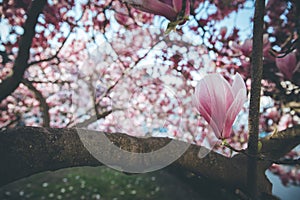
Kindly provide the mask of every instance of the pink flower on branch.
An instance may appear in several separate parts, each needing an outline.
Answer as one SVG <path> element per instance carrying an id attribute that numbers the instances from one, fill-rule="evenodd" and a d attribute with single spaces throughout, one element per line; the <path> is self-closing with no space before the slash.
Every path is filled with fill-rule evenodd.
<path id="1" fill-rule="evenodd" d="M 239 52 L 243 55 L 249 57 L 251 56 L 252 50 L 252 46 L 253 40 L 251 39 L 246 39 L 245 41 L 240 44 L 239 44 L 235 42 L 230 42 L 229 45 L 231 49 L 237 52 Z M 263 37 L 263 54 L 266 59 L 272 59 L 274 58 L 270 56 L 269 51 L 271 47 L 268 34 L 264 34 Z"/>
<path id="2" fill-rule="evenodd" d="M 219 139 L 225 139 L 231 137 L 232 127 L 236 117 L 242 108 L 244 103 L 247 99 L 246 88 L 244 81 L 241 76 L 237 73 L 231 86 L 220 74 L 211 74 L 206 76 L 200 80 L 196 87 L 194 96 L 193 97 L 193 103 L 198 111 L 204 118 L 207 121 L 214 132 L 215 136 Z"/>
<path id="3" fill-rule="evenodd" d="M 145 12 L 151 13 L 156 15 L 160 15 L 165 17 L 171 21 L 174 21 L 181 20 L 188 17 L 190 13 L 190 1 L 188 0 L 122 0 L 124 1 L 138 9 Z"/>
<path id="4" fill-rule="evenodd" d="M 114 15 L 117 22 L 125 27 L 125 28 L 130 30 L 136 28 L 136 26 L 134 20 L 130 17 L 128 12 L 126 10 L 122 9 L 120 11 L 115 13 L 115 15 Z"/>

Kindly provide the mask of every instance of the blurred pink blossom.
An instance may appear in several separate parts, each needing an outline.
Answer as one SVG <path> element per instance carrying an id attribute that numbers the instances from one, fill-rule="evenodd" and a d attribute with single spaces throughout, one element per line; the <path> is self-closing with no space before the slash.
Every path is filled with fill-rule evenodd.
<path id="1" fill-rule="evenodd" d="M 241 76 L 237 73 L 231 86 L 220 74 L 211 74 L 206 76 L 201 80 L 199 82 L 195 89 L 195 93 L 193 97 L 193 103 L 198 111 L 204 118 L 209 124 L 214 132 L 216 137 L 220 139 L 225 139 L 230 137 L 232 130 L 232 126 L 236 117 L 242 108 L 244 103 L 247 99 L 246 88 L 244 81 Z"/>
<path id="2" fill-rule="evenodd" d="M 122 25 L 126 28 L 132 30 L 130 29 L 136 28 L 136 26 L 133 19 L 130 17 L 128 11 L 127 11 L 124 9 L 120 9 L 120 11 L 116 12 L 115 15 L 114 15 L 117 22 Z"/>
<path id="3" fill-rule="evenodd" d="M 271 119 L 277 121 L 280 116 L 279 111 L 278 113 L 278 108 L 276 107 L 271 107 L 273 108 L 268 108 L 265 113 L 265 116 L 269 119 Z"/>
<path id="4" fill-rule="evenodd" d="M 292 125 L 293 121 L 293 119 L 291 115 L 289 114 L 284 114 L 280 119 L 278 126 L 278 131 L 281 131 L 286 129 Z"/>
<path id="5" fill-rule="evenodd" d="M 130 4 L 136 8 L 143 11 L 157 15 L 165 16 L 165 17 L 171 21 L 175 21 L 183 18 L 190 15 L 190 1 L 188 0 L 124 0 L 124 2 L 126 2 Z M 184 10 L 184 12 L 181 11 Z"/>
<path id="6" fill-rule="evenodd" d="M 300 62 L 297 64 L 296 52 L 292 52 L 281 58 L 276 58 L 276 64 L 281 73 L 287 78 L 291 80 L 293 76 L 293 75 L 298 69 L 300 65 Z"/>
<path id="7" fill-rule="evenodd" d="M 252 50 L 252 46 L 253 40 L 249 38 L 243 41 L 243 42 L 239 44 L 235 42 L 230 42 L 229 45 L 230 46 L 232 50 L 242 53 L 242 55 L 249 57 L 251 56 Z M 268 59 L 272 59 L 272 58 L 269 53 L 269 49 L 271 48 L 271 44 L 270 43 L 268 34 L 264 34 L 263 37 L 263 53 L 264 57 Z"/>
<path id="8" fill-rule="evenodd" d="M 223 26 L 222 28 L 221 26 L 219 33 L 220 31 L 221 38 L 224 39 L 226 35 L 228 30 L 227 31 L 227 27 Z"/>

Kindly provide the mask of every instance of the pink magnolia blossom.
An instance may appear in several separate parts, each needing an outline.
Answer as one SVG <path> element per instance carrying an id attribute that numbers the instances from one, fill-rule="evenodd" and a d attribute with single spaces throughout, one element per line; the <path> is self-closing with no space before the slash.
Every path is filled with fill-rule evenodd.
<path id="1" fill-rule="evenodd" d="M 284 57 L 280 58 L 276 58 L 276 64 L 281 73 L 287 78 L 291 80 L 293 76 L 293 75 L 298 69 L 300 65 L 300 63 L 297 64 L 296 52 L 293 52 L 288 54 Z"/>
<path id="2" fill-rule="evenodd" d="M 286 129 L 292 125 L 293 123 L 293 119 L 291 115 L 289 114 L 285 114 L 283 115 L 282 115 L 278 124 L 278 131 L 281 131 Z"/>
<path id="3" fill-rule="evenodd" d="M 241 76 L 237 73 L 231 86 L 220 74 L 211 74 L 206 76 L 201 80 L 199 82 L 195 89 L 195 93 L 193 97 L 193 103 L 198 111 L 204 118 L 207 121 L 214 132 L 216 137 L 220 139 L 225 139 L 230 137 L 232 130 L 232 126 L 236 117 L 242 108 L 244 103 L 247 98 L 246 89 L 244 81 Z"/>
<path id="4" fill-rule="evenodd" d="M 115 13 L 115 15 L 114 15 L 117 22 L 122 25 L 126 28 L 130 30 L 136 28 L 136 26 L 133 19 L 129 16 L 129 12 L 128 14 L 127 11 L 123 9 L 119 10 L 121 11 Z"/>
<path id="5" fill-rule="evenodd" d="M 252 52 L 252 46 L 253 40 L 248 38 L 249 39 L 244 40 L 244 42 L 240 44 L 239 44 L 235 42 L 230 42 L 229 45 L 230 46 L 232 50 L 239 52 L 239 51 L 245 56 L 250 57 Z M 268 34 L 264 34 L 263 37 L 263 53 L 264 57 L 270 59 L 270 56 L 272 60 L 272 58 L 269 53 L 269 49 L 271 48 Z"/>
<path id="6" fill-rule="evenodd" d="M 126 2 L 130 4 L 140 10 L 157 15 L 158 15 L 164 16 L 171 21 L 174 21 L 179 20 L 189 15 L 190 13 L 190 1 L 188 0 L 124 0 L 124 2 Z"/>

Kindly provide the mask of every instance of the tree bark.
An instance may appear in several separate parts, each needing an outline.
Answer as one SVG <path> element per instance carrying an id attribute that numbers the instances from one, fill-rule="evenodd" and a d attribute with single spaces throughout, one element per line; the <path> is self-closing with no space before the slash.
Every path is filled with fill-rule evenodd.
<path id="1" fill-rule="evenodd" d="M 97 147 L 97 141 L 92 137 L 88 136 L 85 138 L 79 137 L 77 129 L 65 129 L 32 127 L 21 127 L 5 130 L 0 132 L 0 154 L 1 158 L 0 173 L 0 187 L 11 182 L 40 172 L 57 170 L 59 169 L 80 166 L 99 166 L 104 164 L 94 158 L 84 145 L 88 143 Z M 238 188 L 246 192 L 246 182 L 247 156 L 243 154 L 239 154 L 232 158 L 225 157 L 212 151 L 205 157 L 201 159 L 197 156 L 202 147 L 194 145 L 190 145 L 183 155 L 176 161 L 172 165 L 178 166 L 226 186 L 234 189 Z M 151 152 L 161 148 L 173 140 L 166 138 L 138 138 L 119 133 L 107 133 L 95 132 L 93 133 L 105 135 L 112 143 L 129 152 Z M 262 152 L 274 159 L 278 159 L 300 143 L 300 126 L 298 126 L 275 134 L 271 137 L 262 140 L 263 146 Z M 269 161 L 259 161 L 258 165 L 259 175 L 258 179 L 259 183 L 259 192 L 271 194 L 271 184 L 265 176 L 263 172 L 273 163 Z M 116 164 L 121 158 L 108 151 L 104 151 L 103 154 L 111 157 Z M 170 156 L 173 153 L 169 152 Z M 132 162 L 128 159 L 127 162 Z"/>
<path id="2" fill-rule="evenodd" d="M 44 7 L 47 3 L 47 0 L 35 0 L 37 1 L 32 1 L 31 6 L 27 14 L 27 18 L 23 27 L 24 28 L 24 32 L 21 38 L 18 46 L 19 48 L 18 54 L 15 60 L 13 68 L 13 72 L 11 76 L 8 77 L 1 82 L 0 83 L 0 102 L 5 99 L 8 95 L 12 94 L 17 87 L 18 87 L 22 80 L 24 73 L 29 66 L 27 62 L 28 62 L 30 51 L 31 44 L 35 34 L 35 27 L 37 23 L 39 14 L 41 13 Z"/>
<path id="3" fill-rule="evenodd" d="M 249 135 L 248 146 L 249 154 L 257 156 L 258 152 L 258 146 L 259 124 L 259 114 L 261 91 L 261 83 L 263 71 L 263 37 L 264 27 L 263 29 L 264 20 L 265 0 L 255 0 L 255 10 L 253 24 L 254 22 L 253 35 L 253 41 L 251 61 L 251 88 L 250 95 L 249 118 Z M 248 191 L 253 199 L 257 199 L 258 191 L 258 168 L 257 161 L 256 157 L 248 157 L 247 174 L 247 179 Z"/>

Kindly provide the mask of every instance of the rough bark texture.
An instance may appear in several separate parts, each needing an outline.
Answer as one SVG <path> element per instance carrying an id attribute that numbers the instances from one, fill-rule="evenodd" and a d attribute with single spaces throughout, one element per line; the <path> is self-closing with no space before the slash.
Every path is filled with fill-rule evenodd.
<path id="1" fill-rule="evenodd" d="M 103 164 L 93 157 L 83 144 L 89 144 L 97 146 L 96 140 L 91 135 L 84 138 L 80 137 L 76 129 L 63 129 L 30 127 L 21 127 L 19 128 L 11 129 L 0 132 L 0 154 L 1 158 L 0 173 L 0 186 L 11 182 L 40 172 L 58 170 L 58 169 L 79 166 L 98 166 Z M 179 166 L 214 181 L 232 188 L 239 188 L 245 191 L 246 183 L 247 156 L 240 154 L 232 158 L 227 158 L 217 153 L 211 152 L 205 157 L 201 159 L 197 156 L 201 147 L 190 145 L 186 152 L 175 162 L 171 165 Z M 266 155 L 273 159 L 278 159 L 300 143 L 300 127 L 299 126 L 274 134 L 273 136 L 262 140 L 263 146 L 262 152 Z M 138 138 L 118 133 L 109 134 L 97 132 L 97 134 L 105 134 L 111 142 L 121 148 L 131 152 L 150 152 L 161 148 L 173 140 L 166 138 Z M 273 163 L 269 161 L 259 161 L 258 166 L 259 175 L 258 179 L 259 185 L 259 191 L 265 193 L 271 193 L 271 185 L 264 174 L 265 170 Z M 111 157 L 113 161 L 118 161 L 120 158 L 109 151 L 104 151 L 103 154 Z"/>
<path id="2" fill-rule="evenodd" d="M 251 155 L 257 155 L 258 151 L 259 120 L 260 113 L 259 111 L 260 107 L 261 87 L 261 83 L 263 71 L 263 39 L 264 27 L 263 29 L 264 22 L 263 18 L 264 16 L 265 4 L 265 0 L 255 0 L 255 7 L 253 35 L 253 44 L 251 60 L 251 89 L 250 94 L 249 117 L 249 131 L 248 150 Z M 248 157 L 247 174 L 247 184 L 249 193 L 253 199 L 257 199 L 258 191 L 258 168 L 257 161 L 255 157 Z"/>

